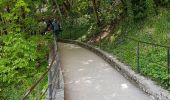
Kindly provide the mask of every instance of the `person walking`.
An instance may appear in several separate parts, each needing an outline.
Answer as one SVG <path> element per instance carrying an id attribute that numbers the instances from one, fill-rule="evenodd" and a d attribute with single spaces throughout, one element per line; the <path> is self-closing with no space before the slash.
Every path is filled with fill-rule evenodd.
<path id="1" fill-rule="evenodd" d="M 52 20 L 50 18 L 49 20 L 48 18 L 47 23 L 46 31 L 50 31 L 53 30 Z"/>
<path id="2" fill-rule="evenodd" d="M 59 37 L 60 27 L 59 21 L 57 21 L 54 19 L 52 23 L 53 28 L 53 32 L 56 40 L 57 41 Z"/>

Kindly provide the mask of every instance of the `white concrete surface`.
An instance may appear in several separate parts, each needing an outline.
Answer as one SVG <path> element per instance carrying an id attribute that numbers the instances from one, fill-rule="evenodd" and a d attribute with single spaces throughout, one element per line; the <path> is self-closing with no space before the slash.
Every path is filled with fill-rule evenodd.
<path id="1" fill-rule="evenodd" d="M 61 65 L 64 76 L 65 86 L 65 100 L 153 100 L 152 98 L 139 89 L 132 83 L 125 78 L 106 62 L 102 59 L 93 53 L 87 50 L 76 45 L 70 44 L 60 43 L 59 45 L 61 56 Z"/>

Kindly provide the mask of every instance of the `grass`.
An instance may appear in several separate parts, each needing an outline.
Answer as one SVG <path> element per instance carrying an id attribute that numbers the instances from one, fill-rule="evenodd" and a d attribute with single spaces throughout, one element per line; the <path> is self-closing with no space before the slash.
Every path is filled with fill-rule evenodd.
<path id="1" fill-rule="evenodd" d="M 127 27 L 127 32 L 128 32 L 126 35 L 135 39 L 147 42 L 152 43 L 169 46 L 170 48 L 170 10 L 166 9 L 160 9 L 160 13 L 159 15 L 152 18 L 150 18 L 142 22 L 136 23 L 135 24 L 131 26 L 127 26 L 126 23 L 121 23 L 116 32 L 117 33 L 113 33 L 113 37 L 117 34 L 124 32 L 122 31 L 124 27 Z M 160 47 L 146 44 L 141 42 L 139 48 L 140 52 L 139 65 L 141 70 L 141 74 L 145 76 L 150 78 L 155 81 L 160 85 L 164 87 L 165 89 L 170 90 L 170 82 L 168 76 L 170 77 L 170 74 L 168 74 L 167 69 L 167 48 Z M 115 55 L 123 62 L 129 65 L 132 69 L 137 70 L 137 42 L 134 41 L 123 37 L 121 37 L 116 40 L 116 44 L 110 43 L 109 45 L 105 46 L 107 42 L 107 39 L 106 39 L 102 41 L 103 49 Z M 107 48 L 109 47 L 115 47 L 113 48 Z"/>
<path id="2" fill-rule="evenodd" d="M 169 37 L 170 33 L 170 10 L 166 9 L 160 9 L 159 14 L 159 15 L 149 19 L 140 23 L 135 24 L 132 28 L 128 28 L 131 30 L 128 30 L 128 36 L 129 36 L 139 39 L 143 41 L 152 42 L 163 45 L 170 45 L 170 35 Z"/>

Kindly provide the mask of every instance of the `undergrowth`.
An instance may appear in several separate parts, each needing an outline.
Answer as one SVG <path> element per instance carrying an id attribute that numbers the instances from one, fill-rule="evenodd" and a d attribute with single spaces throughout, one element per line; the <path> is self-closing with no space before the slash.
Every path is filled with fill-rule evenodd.
<path id="1" fill-rule="evenodd" d="M 102 40 L 102 48 L 107 51 L 117 56 L 120 60 L 129 65 L 133 69 L 137 72 L 137 47 L 138 42 L 135 41 L 127 38 L 128 37 L 134 38 L 134 39 L 150 43 L 152 43 L 170 47 L 170 15 L 170 11 L 166 9 L 160 9 L 160 13 L 159 15 L 152 18 L 147 19 L 144 21 L 136 23 L 135 24 L 130 26 L 123 22 L 118 27 L 116 32 L 114 33 L 109 37 L 108 37 L 104 40 Z M 157 84 L 161 85 L 162 86 L 168 90 L 170 90 L 170 82 L 168 77 L 170 77 L 170 74 L 168 74 L 167 63 L 167 52 L 168 48 L 161 47 L 147 44 L 143 43 L 139 43 L 139 67 L 142 75 L 146 77 L 148 77 L 157 82 Z M 126 31 L 124 31 L 124 28 L 126 28 Z M 123 34 L 120 36 L 121 32 Z"/>
<path id="2" fill-rule="evenodd" d="M 0 41 L 1 41 L 0 52 L 0 70 L 1 70 L 0 74 L 1 78 L 0 83 L 0 98 L 3 100 L 19 100 L 29 87 L 39 79 L 41 75 L 45 72 L 47 68 L 48 62 L 47 63 L 49 49 L 48 45 L 52 42 L 52 38 L 50 34 L 49 34 L 45 36 L 38 35 L 34 36 L 25 36 L 21 34 L 12 34 L 12 33 L 7 35 L 1 36 Z M 38 90 L 36 89 L 35 91 L 40 91 L 45 85 L 47 80 L 40 83 L 43 84 L 39 88 Z"/>

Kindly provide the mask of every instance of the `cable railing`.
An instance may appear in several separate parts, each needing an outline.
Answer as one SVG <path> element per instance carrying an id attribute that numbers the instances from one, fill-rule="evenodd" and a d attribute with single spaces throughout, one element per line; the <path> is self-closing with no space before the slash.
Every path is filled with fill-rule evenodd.
<path id="1" fill-rule="evenodd" d="M 151 43 L 143 41 L 137 40 L 133 38 L 129 37 L 126 37 L 126 38 L 136 42 L 137 44 L 137 49 L 136 49 L 138 61 L 137 66 L 138 66 L 138 70 L 140 73 L 140 67 L 139 63 L 140 55 L 140 44 L 143 45 L 141 44 L 149 45 L 153 47 L 158 47 L 166 49 L 167 53 L 167 72 L 169 72 L 170 67 L 169 63 L 170 65 L 169 61 L 170 63 L 170 46 L 161 45 L 159 44 Z M 155 61 L 155 63 L 156 63 L 156 62 Z"/>
<path id="2" fill-rule="evenodd" d="M 54 100 L 52 99 L 56 97 L 52 96 L 54 95 L 55 87 L 55 85 L 58 85 L 59 79 L 59 68 L 60 64 L 59 63 L 60 59 L 59 58 L 58 49 L 56 41 L 54 43 L 54 47 L 50 55 L 49 59 L 49 63 L 48 68 L 36 82 L 28 89 L 22 97 L 21 100 L 40 100 L 44 99 L 49 100 Z M 51 55 L 52 57 L 50 60 Z"/>
<path id="3" fill-rule="evenodd" d="M 107 44 L 102 44 L 102 39 L 99 45 L 100 48 L 103 49 L 107 50 L 106 48 L 110 48 L 108 50 L 112 50 L 108 52 L 110 52 L 121 57 L 120 60 L 123 60 L 125 63 L 130 64 L 135 71 L 145 76 L 149 76 L 152 79 L 158 82 L 158 84 L 164 84 L 164 87 L 169 88 L 170 84 L 170 46 L 162 45 L 154 43 L 147 42 L 139 40 L 129 37 L 125 36 L 123 40 L 115 46 L 114 44 L 111 44 L 109 40 L 105 42 Z M 117 49 L 120 51 L 114 52 L 114 51 L 117 46 L 122 49 Z M 125 43 L 127 45 L 122 45 Z"/>
<path id="4" fill-rule="evenodd" d="M 75 34 L 68 33 L 68 35 L 66 39 L 74 40 L 78 40 L 82 42 L 86 43 L 90 45 L 96 46 L 97 45 L 99 48 L 114 54 L 117 55 L 119 54 L 120 60 L 122 60 L 126 63 L 130 64 L 134 70 L 139 73 L 148 76 L 152 78 L 150 79 L 156 80 L 154 79 L 155 77 L 157 82 L 158 80 L 160 84 L 161 83 L 165 84 L 167 88 L 170 87 L 170 46 L 167 46 L 154 43 L 147 42 L 139 40 L 129 37 L 125 36 L 122 40 L 122 44 L 125 42 L 130 41 L 127 43 L 129 43 L 127 47 L 122 47 L 122 50 L 119 50 L 116 54 L 115 52 L 115 48 L 116 48 L 115 44 L 111 42 L 109 38 L 107 39 L 103 37 L 100 35 L 98 36 L 98 40 L 96 44 L 94 43 L 91 43 L 84 39 L 82 35 L 80 38 L 77 38 L 76 34 L 74 33 Z M 117 46 L 121 46 L 121 43 L 118 43 Z M 129 59 L 131 59 L 131 61 L 127 61 L 126 58 Z M 154 75 L 154 76 L 150 74 L 153 73 Z M 66 38 L 61 37 L 64 39 Z M 94 36 L 93 34 L 92 36 Z"/>
<path id="5" fill-rule="evenodd" d="M 101 39 L 99 44 L 99 48 L 103 49 L 118 56 L 120 59 L 121 60 L 131 66 L 137 72 L 143 75 L 148 77 L 148 76 L 152 79 L 158 82 L 158 84 L 161 84 L 168 89 L 170 86 L 170 46 L 162 45 L 154 43 L 147 42 L 139 40 L 129 37 L 125 36 L 124 38 L 120 39 L 120 40 L 116 45 L 111 43 L 109 39 Z M 115 48 L 120 48 L 118 49 Z"/>

